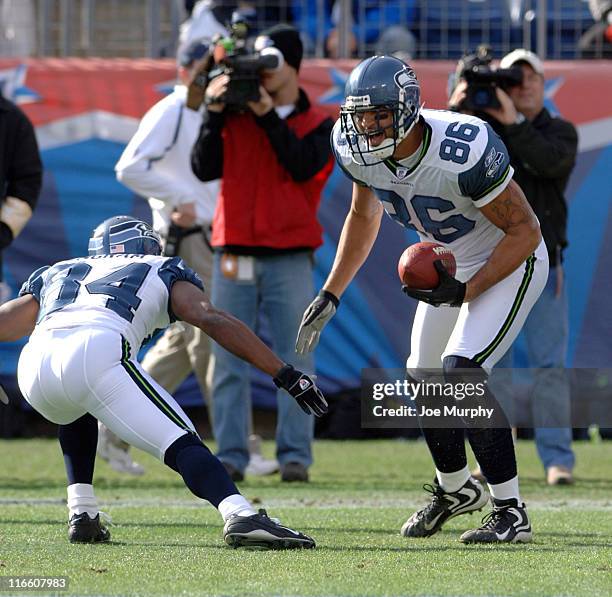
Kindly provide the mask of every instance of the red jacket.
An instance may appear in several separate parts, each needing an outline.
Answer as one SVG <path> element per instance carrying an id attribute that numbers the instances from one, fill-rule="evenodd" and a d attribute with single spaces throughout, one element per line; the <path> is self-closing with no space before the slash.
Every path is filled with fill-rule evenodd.
<path id="1" fill-rule="evenodd" d="M 325 148 L 321 147 L 321 138 L 301 156 L 300 142 L 310 133 L 315 133 L 324 123 L 329 125 L 329 117 L 317 108 L 308 107 L 283 121 L 273 112 L 257 120 L 251 113 L 228 115 L 223 128 L 223 168 L 221 188 L 213 223 L 212 245 L 218 247 L 247 247 L 276 249 L 309 248 L 314 249 L 322 244 L 322 228 L 316 218 L 322 190 L 333 168 L 333 160 L 327 139 L 329 127 L 325 126 Z M 316 158 L 321 162 L 321 151 L 327 151 L 327 159 L 317 173 L 300 182 L 280 160 L 295 160 L 312 158 L 313 151 L 318 152 Z M 287 142 L 287 155 L 283 157 L 282 146 L 283 140 Z M 287 128 L 295 136 L 292 140 L 287 135 Z M 275 151 L 271 138 L 278 147 Z"/>

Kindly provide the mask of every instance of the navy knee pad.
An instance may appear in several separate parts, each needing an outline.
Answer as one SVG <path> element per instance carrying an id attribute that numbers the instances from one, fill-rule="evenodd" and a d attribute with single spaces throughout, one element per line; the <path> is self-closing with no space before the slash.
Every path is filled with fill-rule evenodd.
<path id="1" fill-rule="evenodd" d="M 193 432 L 188 432 L 181 436 L 170 445 L 166 450 L 164 456 L 164 463 L 174 470 L 178 472 L 176 462 L 178 454 L 184 449 L 191 446 L 200 446 L 208 450 L 208 449 L 198 437 Z"/>
<path id="2" fill-rule="evenodd" d="M 466 357 L 453 355 L 449 355 L 443 358 L 443 369 L 445 374 L 450 373 L 458 369 L 481 369 L 483 376 L 487 375 L 484 369 L 476 362 Z"/>

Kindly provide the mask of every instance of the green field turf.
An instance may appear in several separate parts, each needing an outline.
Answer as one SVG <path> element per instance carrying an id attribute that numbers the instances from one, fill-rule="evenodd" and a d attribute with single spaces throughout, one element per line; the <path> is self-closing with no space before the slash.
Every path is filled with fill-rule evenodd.
<path id="1" fill-rule="evenodd" d="M 0 576 L 19 575 L 69 576 L 69 595 L 583 595 L 612 596 L 612 442 L 577 444 L 577 484 L 572 487 L 546 488 L 532 442 L 521 441 L 518 446 L 523 492 L 533 521 L 535 540 L 532 545 L 465 546 L 458 542 L 459 533 L 480 523 L 480 514 L 455 518 L 435 537 L 418 540 L 401 538 L 399 528 L 415 507 L 424 503 L 423 483 L 431 481 L 431 467 L 424 443 L 391 441 L 349 442 L 317 442 L 310 485 L 282 484 L 276 478 L 254 479 L 240 485 L 244 494 L 290 525 L 313 535 L 319 545 L 314 551 L 272 552 L 234 550 L 225 546 L 221 538 L 222 522 L 216 510 L 192 497 L 176 475 L 143 453 L 136 453 L 148 474 L 138 479 L 116 474 L 103 462 L 98 463 L 95 481 L 102 508 L 113 517 L 111 545 L 69 545 L 67 535 L 63 466 L 56 441 L 49 440 L 0 441 Z"/>

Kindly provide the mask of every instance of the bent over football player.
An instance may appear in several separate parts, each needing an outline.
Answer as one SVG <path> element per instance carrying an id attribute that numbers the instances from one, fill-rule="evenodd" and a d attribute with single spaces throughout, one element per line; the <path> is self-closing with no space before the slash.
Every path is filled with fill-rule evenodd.
<path id="1" fill-rule="evenodd" d="M 457 261 L 456 277 L 451 277 L 439 261 L 435 263 L 441 281 L 434 290 L 405 290 L 419 301 L 412 328 L 411 353 L 407 361 L 408 376 L 418 378 L 419 372 L 442 368 L 446 379 L 455 379 L 467 371 L 485 378 L 492 367 L 512 344 L 546 281 L 549 262 L 537 220 L 519 186 L 514 182 L 506 148 L 491 128 L 480 119 L 452 112 L 421 109 L 419 84 L 412 68 L 393 56 L 375 56 L 360 63 L 351 73 L 346 85 L 346 98 L 331 137 L 337 163 L 353 182 L 352 204 L 345 221 L 333 267 L 319 295 L 305 312 L 295 348 L 300 352 L 314 349 L 322 329 L 334 314 L 341 296 L 367 257 L 377 236 L 383 211 L 400 224 L 417 231 L 422 241 L 433 241 L 451 249 Z M 480 528 L 463 533 L 462 542 L 528 542 L 532 538 L 531 526 L 520 493 L 511 431 L 502 413 L 503 425 L 490 429 L 460 421 L 446 429 L 419 421 L 436 468 L 435 484 L 424 486 L 432 495 L 429 505 L 412 515 L 401 528 L 404 537 L 432 536 L 452 517 L 482 509 L 490 497 L 486 489 L 469 475 L 464 440 L 465 433 L 488 482 L 494 508 Z M 484 397 L 490 406 L 497 403 L 489 390 Z"/>
<path id="2" fill-rule="evenodd" d="M 243 323 L 210 304 L 197 275 L 178 258 L 161 258 L 161 240 L 149 225 L 126 215 L 108 219 L 96 228 L 89 242 L 89 257 L 60 262 L 35 271 L 21 289 L 20 297 L 0 307 L 0 341 L 14 340 L 32 333 L 19 358 L 18 382 L 25 399 L 47 419 L 60 425 L 59 438 L 66 466 L 68 481 L 69 537 L 72 542 L 106 542 L 111 535 L 101 522 L 92 483 L 97 440 L 97 418 L 125 441 L 149 453 L 180 474 L 192 493 L 216 506 L 225 521 L 224 541 L 231 546 L 252 545 L 279 549 L 315 547 L 313 539 L 271 520 L 262 509 L 258 514 L 237 489 L 220 461 L 204 446 L 193 425 L 178 404 L 135 360 L 144 338 L 178 318 L 200 328 L 222 346 L 272 376 L 275 384 L 290 393 L 306 413 L 320 415 L 328 409 L 324 397 L 311 378 L 277 358 Z"/>

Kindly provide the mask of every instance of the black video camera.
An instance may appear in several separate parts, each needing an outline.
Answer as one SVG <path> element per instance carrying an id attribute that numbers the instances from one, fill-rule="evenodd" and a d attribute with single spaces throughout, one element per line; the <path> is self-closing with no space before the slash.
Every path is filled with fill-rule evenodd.
<path id="1" fill-rule="evenodd" d="M 260 52 L 255 52 L 247 43 L 249 28 L 248 20 L 240 11 L 236 11 L 232 16 L 230 37 L 217 38 L 213 52 L 215 66 L 210 72 L 208 79 L 210 80 L 222 74 L 228 75 L 229 83 L 225 93 L 220 97 L 208 99 L 207 103 L 219 102 L 224 103 L 229 111 L 240 112 L 247 109 L 247 102 L 251 101 L 256 102 L 261 98 L 259 90 L 261 73 L 264 69 L 272 71 L 279 69 L 283 63 L 283 57 L 278 49 L 271 47 L 265 48 Z"/>
<path id="2" fill-rule="evenodd" d="M 476 52 L 464 55 L 459 61 L 456 72 L 457 81 L 463 78 L 467 83 L 466 97 L 458 108 L 465 110 L 478 111 L 487 108 L 497 108 L 501 107 L 496 95 L 495 87 L 499 87 L 504 90 L 521 84 L 523 77 L 522 69 L 517 66 L 507 69 L 492 69 L 490 65 L 493 59 L 490 47 L 483 45 L 477 48 Z"/>

